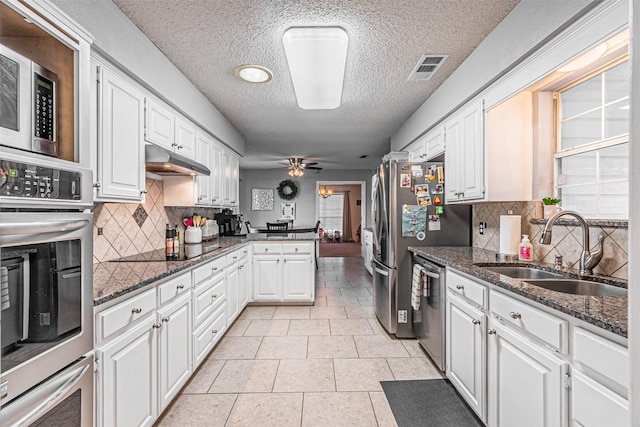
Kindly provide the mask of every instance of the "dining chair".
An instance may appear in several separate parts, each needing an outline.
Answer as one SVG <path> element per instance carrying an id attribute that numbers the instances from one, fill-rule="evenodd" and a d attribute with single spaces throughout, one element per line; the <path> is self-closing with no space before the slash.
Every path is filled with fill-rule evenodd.
<path id="1" fill-rule="evenodd" d="M 267 222 L 267 231 L 286 232 L 288 229 L 289 222 L 279 223 L 271 223 Z"/>

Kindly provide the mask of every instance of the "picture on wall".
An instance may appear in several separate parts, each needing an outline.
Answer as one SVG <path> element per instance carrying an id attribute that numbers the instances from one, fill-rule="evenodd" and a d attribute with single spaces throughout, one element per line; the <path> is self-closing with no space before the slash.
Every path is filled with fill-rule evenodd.
<path id="1" fill-rule="evenodd" d="M 252 205 L 252 210 L 257 211 L 274 210 L 274 189 L 253 188 L 251 193 Z"/>

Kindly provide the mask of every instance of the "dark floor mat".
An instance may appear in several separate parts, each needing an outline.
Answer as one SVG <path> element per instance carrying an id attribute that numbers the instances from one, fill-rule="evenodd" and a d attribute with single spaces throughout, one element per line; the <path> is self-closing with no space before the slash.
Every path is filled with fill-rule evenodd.
<path id="1" fill-rule="evenodd" d="M 442 379 L 434 379 L 430 380 L 390 381 L 380 381 L 397 423 L 399 427 L 468 427 L 483 426 L 472 411 L 463 401 L 448 380 Z"/>

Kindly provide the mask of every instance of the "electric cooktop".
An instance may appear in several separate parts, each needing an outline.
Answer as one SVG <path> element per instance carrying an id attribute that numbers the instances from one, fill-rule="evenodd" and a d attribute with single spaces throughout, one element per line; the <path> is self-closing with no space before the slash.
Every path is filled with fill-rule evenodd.
<path id="1" fill-rule="evenodd" d="M 117 259 L 111 260 L 111 262 L 148 262 L 171 261 L 185 261 L 217 250 L 221 247 L 216 240 L 215 242 L 206 242 L 199 244 L 182 245 L 178 254 L 170 256 L 167 255 L 164 249 L 160 249 L 141 253 Z"/>

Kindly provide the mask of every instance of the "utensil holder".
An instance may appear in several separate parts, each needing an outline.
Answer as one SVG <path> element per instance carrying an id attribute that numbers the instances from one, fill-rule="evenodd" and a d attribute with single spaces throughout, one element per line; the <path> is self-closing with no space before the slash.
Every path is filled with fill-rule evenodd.
<path id="1" fill-rule="evenodd" d="M 202 232 L 201 228 L 197 227 L 187 227 L 184 237 L 184 242 L 188 244 L 202 243 Z"/>

